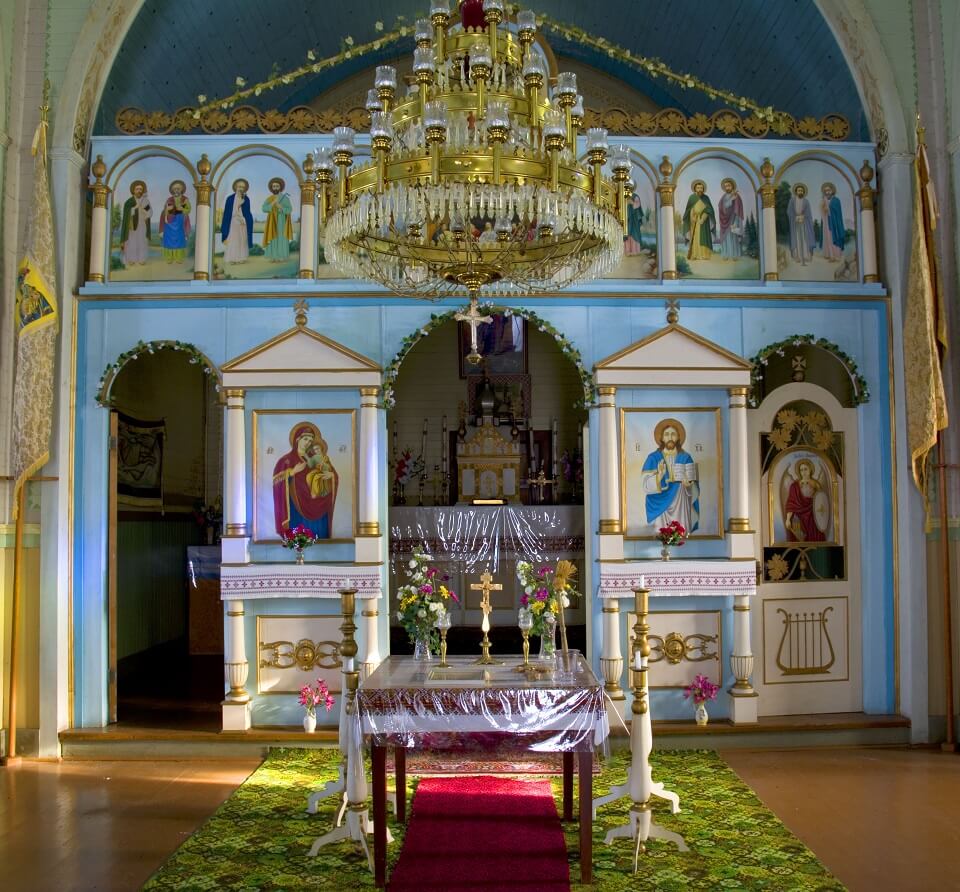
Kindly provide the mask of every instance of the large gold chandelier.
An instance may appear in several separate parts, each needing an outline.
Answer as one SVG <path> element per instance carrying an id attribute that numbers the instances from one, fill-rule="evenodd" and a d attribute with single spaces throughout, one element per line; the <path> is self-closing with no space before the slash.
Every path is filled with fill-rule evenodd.
<path id="1" fill-rule="evenodd" d="M 335 128 L 331 149 L 318 149 L 314 157 L 326 258 L 344 274 L 377 282 L 397 293 L 434 299 L 450 294 L 469 294 L 474 315 L 480 293 L 537 293 L 555 290 L 611 271 L 621 261 L 630 163 L 626 148 L 609 149 L 606 130 L 590 128 L 586 135 L 586 164 L 577 161 L 577 139 L 584 115 L 574 73 L 560 73 L 551 88 L 544 56 L 536 42 L 535 14 L 520 10 L 513 21 L 506 20 L 504 0 L 461 0 L 455 23 L 446 0 L 433 0 L 430 17 L 416 22 L 413 74 L 409 84 L 399 88 L 396 68 L 379 66 L 369 95 L 371 159 L 356 159 L 355 131 L 347 127 Z M 603 174 L 609 159 L 612 176 Z"/>

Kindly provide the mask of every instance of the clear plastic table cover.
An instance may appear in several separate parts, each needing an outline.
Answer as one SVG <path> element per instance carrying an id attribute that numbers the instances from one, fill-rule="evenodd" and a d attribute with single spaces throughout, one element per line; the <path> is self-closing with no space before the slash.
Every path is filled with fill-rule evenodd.
<path id="1" fill-rule="evenodd" d="M 554 561 L 558 559 L 582 557 L 584 550 L 584 511 L 581 505 L 535 506 L 515 505 L 493 506 L 395 507 L 390 509 L 391 560 L 403 559 L 417 546 L 423 546 L 435 559 L 461 562 L 467 572 L 486 567 L 496 574 L 501 564 L 519 557 L 533 561 Z"/>
<path id="2" fill-rule="evenodd" d="M 397 656 L 388 657 L 360 686 L 357 696 L 357 716 L 361 732 L 379 745 L 441 749 L 461 748 L 469 741 L 470 747 L 491 750 L 505 744 L 514 749 L 536 752 L 591 751 L 606 746 L 609 728 L 601 684 L 581 654 L 570 651 L 570 672 L 562 673 L 555 669 L 532 680 L 527 674 L 515 671 L 519 658 L 504 657 L 502 665 L 478 665 L 475 657 L 448 657 L 449 667 L 441 668 L 436 660 L 425 662 Z"/>

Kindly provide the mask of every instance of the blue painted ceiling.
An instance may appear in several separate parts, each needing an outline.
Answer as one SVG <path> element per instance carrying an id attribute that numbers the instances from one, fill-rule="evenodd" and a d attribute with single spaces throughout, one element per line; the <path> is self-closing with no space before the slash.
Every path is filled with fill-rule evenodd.
<path id="1" fill-rule="evenodd" d="M 673 0 L 611 0 L 589 3 L 579 0 L 538 0 L 530 7 L 559 21 L 573 24 L 639 54 L 658 57 L 674 70 L 688 72 L 713 85 L 801 117 L 839 113 L 849 118 L 852 139 L 869 139 L 868 124 L 851 74 L 831 31 L 812 0 Z M 98 114 L 96 133 L 116 133 L 115 113 L 127 106 L 166 111 L 195 104 L 198 93 L 213 97 L 232 94 L 238 74 L 251 83 L 268 77 L 273 68 L 283 72 L 303 64 L 310 48 L 321 58 L 339 52 L 342 38 L 350 34 L 358 44 L 376 38 L 374 23 L 379 19 L 389 31 L 399 15 L 409 23 L 428 12 L 429 0 L 386 0 L 368 5 L 297 0 L 190 0 L 147 0 L 123 43 L 108 80 Z M 620 79 L 662 106 L 677 107 L 687 114 L 712 112 L 722 106 L 697 91 L 678 88 L 620 64 L 584 46 L 548 36 L 557 56 L 576 59 Z M 374 56 L 347 61 L 336 68 L 259 97 L 258 107 L 284 109 L 310 100 L 351 73 L 412 53 L 412 38 Z"/>

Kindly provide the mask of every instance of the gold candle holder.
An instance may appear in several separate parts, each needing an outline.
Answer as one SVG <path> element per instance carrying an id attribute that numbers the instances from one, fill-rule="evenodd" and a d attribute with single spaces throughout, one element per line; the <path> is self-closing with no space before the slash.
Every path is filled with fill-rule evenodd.
<path id="1" fill-rule="evenodd" d="M 521 628 L 521 633 L 523 637 L 523 662 L 514 669 L 513 671 L 526 673 L 530 667 L 529 653 L 530 649 L 529 638 L 530 634 L 530 630 L 528 629 Z"/>
<path id="2" fill-rule="evenodd" d="M 447 668 L 449 665 L 447 661 L 447 628 L 443 627 L 440 627 L 440 635 L 441 639 L 440 646 L 440 661 L 438 666 L 442 668 Z"/>

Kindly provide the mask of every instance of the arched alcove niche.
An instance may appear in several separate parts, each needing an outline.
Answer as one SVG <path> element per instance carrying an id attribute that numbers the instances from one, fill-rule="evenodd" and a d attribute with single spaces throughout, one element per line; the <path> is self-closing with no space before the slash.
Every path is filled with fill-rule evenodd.
<path id="1" fill-rule="evenodd" d="M 415 546 L 424 545 L 461 599 L 450 635 L 450 653 L 475 651 L 480 623 L 479 592 L 469 590 L 486 568 L 504 588 L 491 594 L 494 654 L 520 651 L 517 611 L 523 591 L 516 577 L 517 559 L 553 567 L 559 559 L 572 560 L 578 567 L 578 589 L 584 590 L 584 531 L 582 439 L 584 385 L 581 373 L 553 336 L 519 314 L 500 313 L 478 332 L 479 347 L 486 360 L 475 370 L 465 360 L 470 348 L 468 331 L 452 318 L 440 323 L 405 354 L 393 385 L 393 404 L 387 414 L 391 591 L 404 582 L 407 559 Z M 567 611 L 570 647 L 585 647 L 585 607 L 583 598 Z M 395 619 L 396 605 L 391 602 L 391 653 L 409 652 L 410 644 Z M 556 485 L 531 486 L 527 481 L 536 480 L 542 467 L 544 479 L 558 478 Z M 491 496 L 503 499 L 503 505 L 473 503 Z M 491 446 L 478 446 L 486 435 Z"/>
<path id="2" fill-rule="evenodd" d="M 222 418 L 216 376 L 190 353 L 164 344 L 148 345 L 110 374 L 109 399 L 111 439 L 108 535 L 114 547 L 109 548 L 108 621 L 112 680 L 108 698 L 112 719 L 178 726 L 187 712 L 216 729 L 222 692 L 219 669 L 223 656 L 223 628 L 218 579 L 207 578 L 206 567 L 219 552 L 223 477 Z"/>

